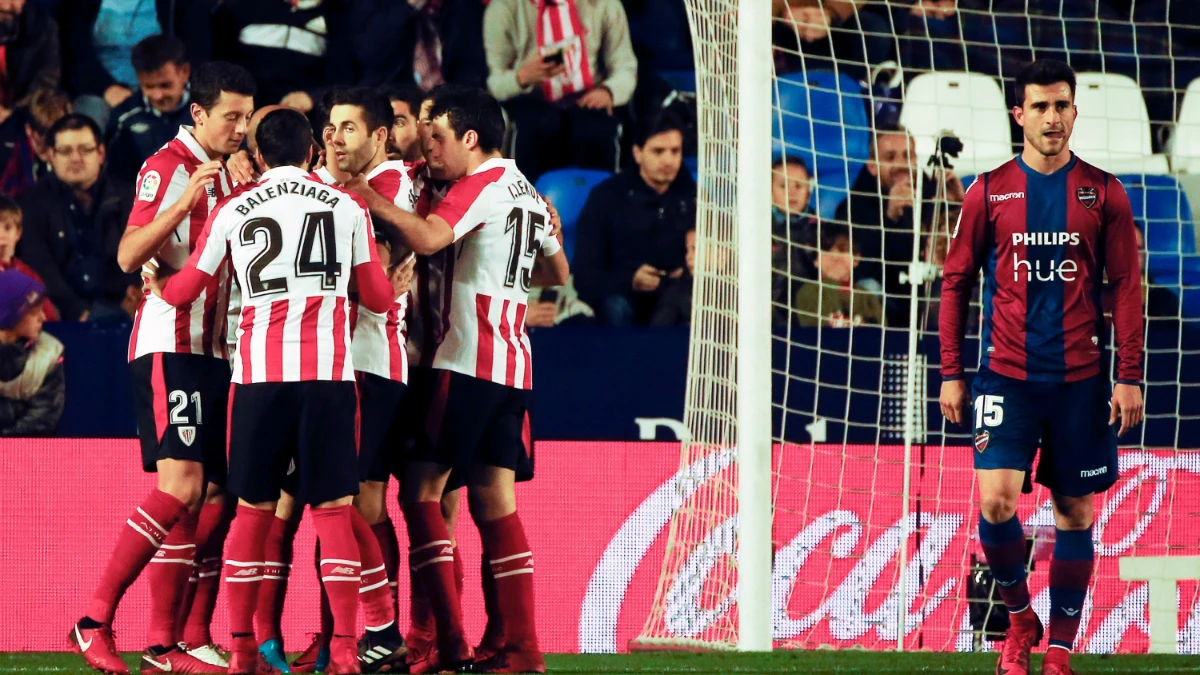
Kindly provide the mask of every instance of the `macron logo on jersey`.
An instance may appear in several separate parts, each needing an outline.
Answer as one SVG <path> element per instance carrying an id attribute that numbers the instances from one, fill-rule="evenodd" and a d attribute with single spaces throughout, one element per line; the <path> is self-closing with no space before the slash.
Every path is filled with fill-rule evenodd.
<path id="1" fill-rule="evenodd" d="M 1012 233 L 1012 244 L 1015 246 L 1021 245 L 1030 246 L 1050 246 L 1070 244 L 1075 245 L 1079 245 L 1079 233 L 1075 232 L 1032 232 L 1028 233 Z"/>
<path id="2" fill-rule="evenodd" d="M 1022 191 L 1008 193 L 989 195 L 989 202 L 1003 202 L 1012 199 L 1024 199 L 1026 194 Z"/>

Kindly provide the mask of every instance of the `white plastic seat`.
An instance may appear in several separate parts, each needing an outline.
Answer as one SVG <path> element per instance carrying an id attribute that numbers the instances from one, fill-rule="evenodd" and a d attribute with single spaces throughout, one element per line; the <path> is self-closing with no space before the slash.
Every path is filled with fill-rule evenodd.
<path id="1" fill-rule="evenodd" d="M 1176 171 L 1196 174 L 1200 174 L 1200 77 L 1191 82 L 1186 91 L 1182 104 L 1173 140 L 1173 149 L 1172 166 Z"/>
<path id="2" fill-rule="evenodd" d="M 959 176 L 993 169 L 1014 156 L 1004 95 L 997 81 L 987 75 L 956 71 L 923 73 L 913 79 L 906 89 L 900 122 L 914 137 L 918 154 L 918 161 L 921 165 L 935 150 L 936 140 L 944 130 L 953 131 L 963 142 L 963 149 L 958 159 L 952 161 Z"/>
<path id="3" fill-rule="evenodd" d="M 1070 148 L 1087 162 L 1112 173 L 1167 174 L 1169 170 L 1166 155 L 1153 154 L 1149 114 L 1138 83 L 1128 76 L 1110 73 L 1078 73 L 1075 100 L 1078 113 L 1070 141 Z"/>

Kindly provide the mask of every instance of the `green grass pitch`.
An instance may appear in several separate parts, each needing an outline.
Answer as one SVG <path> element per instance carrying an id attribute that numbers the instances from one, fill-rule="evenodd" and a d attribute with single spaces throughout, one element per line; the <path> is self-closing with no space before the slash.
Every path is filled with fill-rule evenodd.
<path id="1" fill-rule="evenodd" d="M 547 655 L 548 672 L 584 675 L 686 674 L 690 675 L 803 673 L 807 675 L 862 673 L 967 673 L 983 675 L 993 672 L 995 656 L 990 654 L 922 653 L 897 653 L 853 651 L 810 651 L 763 654 L 710 653 L 642 653 L 622 655 Z M 1200 673 L 1200 656 L 1123 655 L 1119 656 L 1079 656 L 1072 664 L 1081 675 L 1108 673 Z M 91 673 L 77 655 L 66 653 L 2 653 L 0 657 L 0 673 L 29 673 L 84 674 Z M 126 661 L 135 667 L 137 654 L 126 654 Z M 1035 673 L 1039 659 L 1035 657 Z"/>

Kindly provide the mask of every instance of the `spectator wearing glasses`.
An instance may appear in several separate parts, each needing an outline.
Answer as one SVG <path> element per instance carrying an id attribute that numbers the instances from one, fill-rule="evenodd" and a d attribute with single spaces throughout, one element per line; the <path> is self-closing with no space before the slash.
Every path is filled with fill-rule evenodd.
<path id="1" fill-rule="evenodd" d="M 133 47 L 131 60 L 140 91 L 117 107 L 110 116 L 106 135 L 107 167 L 112 176 L 132 182 L 144 161 L 177 135 L 179 125 L 191 125 L 189 80 L 191 67 L 184 43 L 175 36 L 156 34 L 142 40 Z"/>
<path id="2" fill-rule="evenodd" d="M 116 261 L 117 251 L 132 204 L 133 190 L 129 184 L 109 176 L 104 168 L 105 150 L 98 125 L 90 118 L 80 114 L 70 114 L 55 123 L 46 135 L 53 170 L 21 197 L 25 231 L 20 250 L 21 256 L 45 281 L 48 295 L 67 321 L 108 320 L 128 320 L 142 297 L 138 275 L 122 273 Z"/>

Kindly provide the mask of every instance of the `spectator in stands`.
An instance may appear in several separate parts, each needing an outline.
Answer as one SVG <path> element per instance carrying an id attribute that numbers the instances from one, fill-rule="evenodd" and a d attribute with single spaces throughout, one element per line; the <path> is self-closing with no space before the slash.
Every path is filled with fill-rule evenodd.
<path id="1" fill-rule="evenodd" d="M 0 0 L 0 46 L 4 50 L 3 75 L 0 79 L 0 123 L 9 118 L 17 107 L 28 103 L 32 93 L 42 89 L 57 89 L 60 85 L 62 68 L 59 49 L 58 28 L 53 19 L 37 4 L 26 5 L 26 0 Z"/>
<path id="2" fill-rule="evenodd" d="M 44 286 L 18 270 L 0 271 L 0 436 L 51 436 L 57 427 L 65 404 L 65 382 L 63 372 L 63 344 L 41 330 L 45 318 L 43 312 Z"/>
<path id="3" fill-rule="evenodd" d="M 918 168 L 915 143 L 907 132 L 898 128 L 880 128 L 874 132 L 868 161 L 851 187 L 850 196 L 838 207 L 836 218 L 839 223 L 849 223 L 855 248 L 865 260 L 858 277 L 863 280 L 872 279 L 881 284 L 890 323 L 907 325 L 909 312 L 909 286 L 900 282 L 900 274 L 906 271 L 913 255 L 913 200 Z M 937 202 L 961 203 L 964 192 L 961 182 L 952 171 L 946 171 L 946 198 L 939 199 L 940 180 L 926 179 L 922 186 L 924 218 L 932 217 Z"/>
<path id="4" fill-rule="evenodd" d="M 108 175 L 104 168 L 105 150 L 98 125 L 90 118 L 76 113 L 64 117 L 53 126 L 47 136 L 51 146 L 53 172 L 39 180 L 36 186 L 22 197 L 26 233 L 21 250 L 23 257 L 46 281 L 50 297 L 68 321 L 129 320 L 142 297 L 138 275 L 122 273 L 116 261 L 117 250 L 132 205 L 133 187 Z"/>
<path id="5" fill-rule="evenodd" d="M 774 19 L 772 32 L 777 72 L 782 73 L 816 70 L 836 70 L 860 81 L 867 81 L 872 67 L 885 61 L 891 53 L 893 39 L 889 22 L 875 14 L 858 11 L 858 6 L 863 4 L 863 0 L 773 0 Z"/>
<path id="6" fill-rule="evenodd" d="M 63 92 L 52 89 L 43 89 L 33 93 L 27 105 L 22 106 L 0 125 L 0 192 L 14 196 L 21 194 L 30 187 L 49 170 L 49 152 L 45 143 L 46 132 L 53 124 L 71 111 L 71 103 Z"/>
<path id="7" fill-rule="evenodd" d="M 596 311 L 602 322 L 611 325 L 644 324 L 649 320 L 663 288 L 663 280 L 683 275 L 685 264 L 685 236 L 695 225 L 696 186 L 689 173 L 681 170 L 683 135 L 677 120 L 667 113 L 647 122 L 634 145 L 634 155 L 639 172 L 623 172 L 603 181 L 592 190 L 576 224 L 575 282 L 581 298 Z"/>
<path id="8" fill-rule="evenodd" d="M 180 125 L 191 125 L 189 88 L 190 64 L 183 42 L 174 36 L 154 34 L 138 42 L 132 50 L 131 61 L 141 93 L 131 97 L 113 110 L 106 133 L 107 169 L 110 174 L 125 181 L 133 182 L 143 162 L 176 135 Z"/>
<path id="9" fill-rule="evenodd" d="M 817 251 L 817 224 L 809 209 L 811 190 L 811 177 L 806 164 L 801 158 L 782 155 L 772 164 L 772 313 L 774 325 L 787 326 L 790 302 L 800 284 L 816 278 L 815 256 Z"/>
<path id="10" fill-rule="evenodd" d="M 696 246 L 696 230 L 688 230 L 685 238 L 686 250 L 686 267 L 684 272 L 678 279 L 671 279 L 666 282 L 666 287 L 650 320 L 651 326 L 673 326 L 690 324 L 695 270 Z"/>
<path id="11" fill-rule="evenodd" d="M 823 229 L 821 250 L 815 259 L 819 277 L 817 281 L 804 284 L 796 293 L 793 305 L 796 324 L 803 327 L 826 325 L 833 327 L 846 327 L 858 325 L 881 325 L 884 321 L 882 305 L 876 293 L 855 281 L 854 269 L 860 264 L 859 256 L 855 253 L 849 233 L 844 227 L 829 226 Z"/>
<path id="12" fill-rule="evenodd" d="M 613 110 L 629 103 L 637 83 L 637 61 L 632 48 L 626 15 L 619 0 L 538 0 L 493 0 L 485 10 L 484 35 L 489 72 L 487 87 L 503 104 L 515 129 L 514 158 L 524 174 L 532 181 L 548 170 L 568 165 L 615 169 L 619 157 L 618 120 Z M 550 21 L 546 14 L 569 14 L 571 21 Z"/>
<path id="13" fill-rule="evenodd" d="M 372 86 L 389 84 L 418 87 L 425 92 L 444 82 L 476 87 L 483 87 L 488 76 L 483 37 L 484 3 L 477 0 L 357 0 L 342 11 L 326 13 L 330 36 L 350 31 L 354 38 L 344 49 L 330 49 L 328 67 L 332 79 L 339 83 Z"/>
<path id="14" fill-rule="evenodd" d="M 44 286 L 42 279 L 30 266 L 16 256 L 16 252 L 23 233 L 22 212 L 16 201 L 6 195 L 0 194 L 0 271 L 12 269 L 20 271 Z M 44 301 L 44 313 L 47 321 L 57 321 L 59 316 L 57 310 L 48 298 Z"/>

